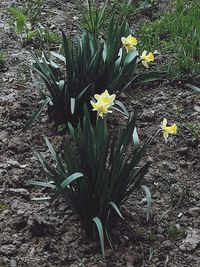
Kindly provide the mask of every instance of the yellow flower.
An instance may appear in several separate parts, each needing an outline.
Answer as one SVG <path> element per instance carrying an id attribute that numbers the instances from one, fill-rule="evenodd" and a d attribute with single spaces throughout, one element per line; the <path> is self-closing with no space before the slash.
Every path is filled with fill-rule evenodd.
<path id="1" fill-rule="evenodd" d="M 99 94 L 95 94 L 94 97 L 97 101 L 102 101 L 103 103 L 107 103 L 111 106 L 112 105 L 114 105 L 114 101 L 116 97 L 116 95 L 114 94 L 110 95 L 108 92 L 108 90 L 104 90 L 106 91 L 100 95 Z"/>
<path id="2" fill-rule="evenodd" d="M 113 104 L 114 106 L 114 101 L 116 96 L 115 94 L 111 95 L 109 94 L 107 90 L 100 95 L 99 94 L 95 94 L 94 98 L 98 101 L 96 102 L 95 102 L 91 100 L 90 102 L 93 107 L 93 111 L 97 111 L 99 116 L 103 118 L 103 116 L 107 113 L 112 113 L 112 111 L 108 110 Z"/>
<path id="3" fill-rule="evenodd" d="M 178 125 L 174 124 L 170 126 L 167 126 L 167 122 L 166 118 L 164 118 L 162 123 L 161 124 L 161 129 L 162 127 L 163 135 L 166 142 L 169 135 L 170 134 L 176 134 L 177 132 L 177 126 Z"/>
<path id="4" fill-rule="evenodd" d="M 144 50 L 141 56 L 140 55 L 140 60 L 141 60 L 143 65 L 147 68 L 149 68 L 148 64 L 146 63 L 151 62 L 152 62 L 156 59 L 155 58 L 152 52 L 151 52 L 147 54 L 147 53 L 146 49 L 145 52 Z"/>
<path id="5" fill-rule="evenodd" d="M 127 53 L 132 50 L 135 50 L 136 48 L 137 43 L 137 39 L 134 37 L 131 36 L 133 35 L 129 35 L 127 38 L 123 37 L 121 39 L 122 42 L 125 49 L 126 49 Z"/>
<path id="6" fill-rule="evenodd" d="M 100 101 L 97 101 L 96 103 L 91 100 L 90 102 L 93 107 L 93 111 L 97 111 L 98 115 L 99 116 L 103 118 L 105 114 L 110 113 L 111 113 L 113 112 L 107 109 L 111 106 L 107 103 L 104 103 Z"/>

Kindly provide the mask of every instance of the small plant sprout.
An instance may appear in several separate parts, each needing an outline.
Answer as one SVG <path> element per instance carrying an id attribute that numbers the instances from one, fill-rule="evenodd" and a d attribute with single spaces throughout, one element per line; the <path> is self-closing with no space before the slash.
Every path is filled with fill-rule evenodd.
<path id="1" fill-rule="evenodd" d="M 167 141 L 169 134 L 177 134 L 177 126 L 174 122 L 174 124 L 170 126 L 167 126 L 167 120 L 168 119 L 164 118 L 162 124 L 161 122 L 161 127 L 163 132 L 163 136 L 166 142 L 167 142 Z"/>
<path id="2" fill-rule="evenodd" d="M 6 58 L 4 53 L 2 52 L 0 52 L 0 67 L 2 67 L 4 65 Z"/>
<path id="3" fill-rule="evenodd" d="M 136 47 L 137 43 L 138 43 L 136 38 L 134 37 L 131 36 L 133 35 L 129 35 L 127 38 L 123 37 L 121 37 L 121 40 L 124 47 L 125 48 L 127 53 L 130 51 L 136 50 Z"/>
<path id="4" fill-rule="evenodd" d="M 148 64 L 146 63 L 153 62 L 155 59 L 154 54 L 152 52 L 148 53 L 147 52 L 145 49 L 140 57 L 140 59 L 143 65 L 147 68 L 149 68 Z"/>

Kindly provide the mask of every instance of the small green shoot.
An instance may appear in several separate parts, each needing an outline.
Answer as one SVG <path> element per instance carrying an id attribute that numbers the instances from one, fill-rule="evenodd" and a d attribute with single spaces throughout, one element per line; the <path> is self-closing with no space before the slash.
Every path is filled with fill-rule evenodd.
<path id="1" fill-rule="evenodd" d="M 3 66 L 6 60 L 6 57 L 4 53 L 2 52 L 0 52 L 0 68 Z"/>
<path id="2" fill-rule="evenodd" d="M 185 235 L 185 233 L 184 229 L 183 229 L 174 223 L 171 223 L 171 224 L 167 226 L 166 232 L 168 239 L 173 240 L 178 240 L 182 239 Z"/>

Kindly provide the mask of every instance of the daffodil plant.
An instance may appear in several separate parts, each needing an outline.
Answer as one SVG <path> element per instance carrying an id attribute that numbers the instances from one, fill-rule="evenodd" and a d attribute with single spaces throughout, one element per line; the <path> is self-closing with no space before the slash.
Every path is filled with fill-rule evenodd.
<path id="1" fill-rule="evenodd" d="M 88 107 L 92 96 L 101 94 L 106 88 L 109 94 L 119 94 L 133 83 L 137 84 L 158 79 L 162 76 L 151 72 L 139 73 L 136 69 L 141 60 L 146 67 L 149 62 L 154 60 L 153 53 L 143 53 L 141 58 L 136 48 L 138 40 L 130 34 L 128 25 L 125 21 L 120 25 L 111 20 L 107 34 L 103 40 L 86 32 L 84 32 L 81 38 L 77 38 L 77 44 L 73 43 L 63 32 L 63 46 L 62 53 L 57 53 L 53 52 L 49 55 L 42 53 L 42 57 L 35 53 L 33 54 L 32 75 L 37 88 L 39 83 L 35 77 L 35 73 L 41 77 L 46 86 L 38 89 L 44 100 L 44 101 L 25 126 L 24 130 L 30 126 L 33 121 L 42 111 L 48 105 L 49 116 L 58 124 L 66 124 L 69 122 L 76 126 L 80 118 L 83 118 L 83 106 L 85 102 Z M 90 113 L 93 121 L 95 120 L 91 111 Z M 94 102 L 94 109 L 96 104 Z"/>
<path id="2" fill-rule="evenodd" d="M 49 182 L 33 181 L 29 184 L 53 188 L 55 191 L 54 197 L 61 195 L 71 207 L 79 216 L 82 225 L 88 235 L 94 238 L 99 235 L 103 257 L 104 255 L 104 239 L 105 235 L 109 239 L 108 231 L 109 225 L 115 214 L 123 219 L 120 209 L 120 207 L 134 191 L 139 185 L 141 180 L 147 172 L 149 167 L 149 162 L 141 165 L 141 160 L 151 142 L 161 130 L 166 142 L 169 134 L 177 134 L 177 124 L 167 126 L 167 119 L 163 120 L 161 127 L 153 137 L 149 139 L 140 147 L 136 126 L 136 115 L 128 116 L 125 128 L 119 133 L 115 132 L 111 138 L 108 133 L 106 119 L 106 114 L 110 112 L 115 103 L 115 95 L 110 95 L 106 89 L 102 94 L 96 94 L 94 97 L 95 101 L 91 100 L 91 107 L 96 112 L 98 117 L 95 126 L 92 124 L 86 104 L 84 107 L 84 118 L 75 129 L 69 122 L 69 132 L 71 136 L 71 142 L 67 141 L 64 145 L 64 157 L 61 158 L 59 154 L 54 150 L 47 138 L 46 142 L 55 164 L 49 164 L 42 154 L 38 153 L 38 157 L 41 162 Z M 149 217 L 149 212 L 151 205 L 151 194 L 147 186 L 142 186 L 146 194 L 147 202 L 148 206 L 147 221 Z"/>
<path id="3" fill-rule="evenodd" d="M 95 128 L 92 124 L 89 113 L 85 105 L 85 115 L 83 120 L 76 129 L 69 123 L 70 133 L 72 140 L 64 144 L 64 155 L 61 159 L 60 153 L 56 153 L 47 138 L 46 141 L 47 145 L 56 164 L 48 163 L 42 154 L 38 153 L 38 157 L 41 162 L 49 182 L 34 181 L 30 182 L 32 184 L 51 188 L 55 190 L 54 197 L 61 195 L 71 207 L 73 211 L 77 213 L 80 219 L 82 225 L 89 237 L 95 238 L 99 237 L 103 255 L 104 257 L 104 239 L 109 236 L 108 232 L 110 224 L 115 216 L 123 217 L 119 208 L 135 190 L 140 188 L 142 178 L 148 172 L 149 162 L 140 162 L 148 147 L 149 139 L 140 147 L 136 126 L 136 116 L 134 115 L 128 118 L 126 125 L 119 134 L 118 129 L 113 137 L 109 136 L 105 117 L 111 107 L 113 106 L 114 96 L 108 96 L 106 91 L 103 96 L 95 95 L 99 106 L 95 106 L 95 111 L 97 111 L 99 116 Z M 147 187 L 142 186 L 147 195 L 148 205 L 148 215 L 151 203 L 150 192 Z M 91 108 L 94 107 L 94 102 L 91 102 Z M 106 106 L 103 112 L 101 105 Z"/>

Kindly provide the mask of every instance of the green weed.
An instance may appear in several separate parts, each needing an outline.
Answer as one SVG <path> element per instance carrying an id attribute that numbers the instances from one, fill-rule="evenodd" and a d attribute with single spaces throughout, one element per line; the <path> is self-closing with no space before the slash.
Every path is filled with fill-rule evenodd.
<path id="1" fill-rule="evenodd" d="M 162 51 L 160 52 L 167 55 L 166 59 L 167 63 L 164 68 L 168 71 L 171 77 L 176 77 L 188 78 L 196 76 L 200 74 L 200 56 L 199 52 L 200 46 L 200 25 L 199 21 L 200 7 L 200 2 L 196 0 L 195 1 L 177 0 L 175 4 L 173 9 L 166 13 L 157 20 L 149 24 L 149 23 L 142 26 L 140 31 L 141 45 L 144 48 L 148 50 L 149 47 Z"/>
<path id="2" fill-rule="evenodd" d="M 4 53 L 2 52 L 0 52 L 0 67 L 4 65 L 3 64 L 5 63 L 6 58 Z"/>
<path id="3" fill-rule="evenodd" d="M 193 136 L 194 137 L 198 140 L 200 139 L 200 123 L 188 123 L 187 122 L 186 127 L 190 132 Z M 195 94 L 196 93 L 200 93 L 200 88 L 194 85 L 190 84 L 186 84 L 186 88 L 187 86 L 188 88 L 193 90 Z M 199 105 L 195 105 L 194 108 L 195 111 L 199 113 L 200 113 L 200 107 Z"/>
<path id="4" fill-rule="evenodd" d="M 108 10 L 109 12 L 108 5 L 108 0 L 102 5 L 96 3 L 98 2 L 94 0 L 88 0 L 87 3 L 87 7 L 84 9 L 78 5 L 77 6 L 78 9 L 82 16 L 82 18 L 79 23 L 79 27 L 84 30 L 92 34 L 93 35 L 98 37 L 98 36 L 104 25 L 108 17 Z"/>
<path id="5" fill-rule="evenodd" d="M 7 209 L 8 207 L 8 205 L 1 203 L 0 204 L 0 213 L 4 211 L 3 210 Z"/>
<path id="6" fill-rule="evenodd" d="M 194 137 L 198 140 L 200 139 L 200 123 L 189 123 L 185 125 L 187 126 L 186 127 Z"/>
<path id="7" fill-rule="evenodd" d="M 22 6 L 22 12 L 28 17 L 31 24 L 35 24 L 38 20 L 41 15 L 42 10 L 44 6 L 45 1 L 43 0 L 36 0 L 32 1 L 28 0 L 21 0 L 20 3 Z"/>
<path id="8" fill-rule="evenodd" d="M 185 231 L 181 228 L 176 225 L 177 224 L 171 223 L 172 224 L 168 225 L 166 231 L 168 239 L 174 240 L 178 240 L 184 237 L 185 235 Z"/>
<path id="9" fill-rule="evenodd" d="M 157 5 L 157 0 L 139 0 L 135 1 L 125 0 L 113 0 L 114 9 L 117 15 L 117 16 L 130 20 L 134 17 L 140 13 L 143 13 L 151 10 L 152 11 L 154 10 Z"/>
<path id="10" fill-rule="evenodd" d="M 9 8 L 9 12 L 12 16 L 12 20 L 11 24 L 16 24 L 16 31 L 18 34 L 20 38 L 21 43 L 24 47 L 30 44 L 39 47 L 43 47 L 45 43 L 46 44 L 55 44 L 60 42 L 60 38 L 59 34 L 51 31 L 51 30 L 44 27 L 38 22 L 36 24 L 36 21 L 41 10 L 40 11 L 41 7 L 43 1 L 38 0 L 33 7 L 34 8 L 31 7 L 29 2 L 27 2 L 27 4 L 26 9 L 24 6 L 20 9 L 13 7 Z M 25 1 L 22 3 L 26 4 Z"/>

